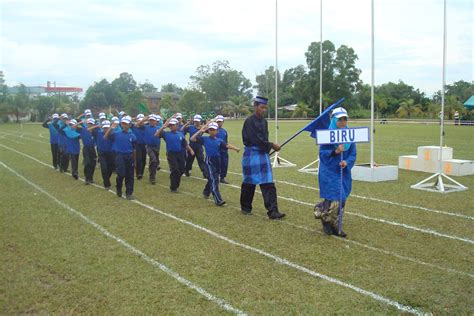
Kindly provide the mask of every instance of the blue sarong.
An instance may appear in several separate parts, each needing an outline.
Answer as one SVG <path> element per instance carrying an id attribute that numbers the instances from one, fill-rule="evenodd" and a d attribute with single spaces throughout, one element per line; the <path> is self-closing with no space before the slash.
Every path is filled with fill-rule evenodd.
<path id="1" fill-rule="evenodd" d="M 251 146 L 249 147 L 245 147 L 244 153 L 242 158 L 243 178 L 243 183 L 253 184 L 257 185 L 258 184 L 273 183 L 272 170 L 270 160 L 268 153 L 261 150 L 256 146 Z"/>

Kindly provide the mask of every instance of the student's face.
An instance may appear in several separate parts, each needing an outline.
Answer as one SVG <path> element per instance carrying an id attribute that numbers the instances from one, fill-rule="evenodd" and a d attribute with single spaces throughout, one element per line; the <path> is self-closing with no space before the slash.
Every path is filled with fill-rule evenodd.
<path id="1" fill-rule="evenodd" d="M 170 130 L 173 132 L 176 132 L 178 129 L 178 124 L 171 124 L 173 125 L 168 125 L 170 126 Z"/>
<path id="2" fill-rule="evenodd" d="M 217 129 L 209 129 L 208 132 L 210 136 L 216 136 L 217 134 Z"/>
<path id="3" fill-rule="evenodd" d="M 258 106 L 255 106 L 255 114 L 258 116 L 263 117 L 265 113 L 267 110 L 267 105 L 263 104 L 259 104 Z"/>
<path id="4" fill-rule="evenodd" d="M 123 123 L 122 121 L 121 126 L 124 131 L 128 131 L 130 125 L 124 122 Z"/>
<path id="5" fill-rule="evenodd" d="M 345 128 L 347 125 L 347 117 L 342 117 L 337 120 L 336 124 L 338 128 Z"/>
<path id="6" fill-rule="evenodd" d="M 157 121 L 155 120 L 149 120 L 149 122 L 150 126 L 155 127 L 157 125 Z"/>
<path id="7" fill-rule="evenodd" d="M 223 121 L 219 121 L 218 123 L 217 121 L 218 126 L 221 128 L 223 126 L 224 122 Z"/>
<path id="8" fill-rule="evenodd" d="M 201 126 L 201 122 L 199 121 L 194 121 L 194 125 L 196 128 L 200 128 Z"/>

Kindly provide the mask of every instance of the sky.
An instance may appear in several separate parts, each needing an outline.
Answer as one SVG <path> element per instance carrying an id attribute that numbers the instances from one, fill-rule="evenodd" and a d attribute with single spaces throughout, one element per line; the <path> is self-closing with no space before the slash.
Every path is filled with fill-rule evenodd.
<path id="1" fill-rule="evenodd" d="M 199 65 L 210 64 L 217 60 L 228 60 L 232 68 L 239 70 L 254 83 L 256 76 L 275 63 L 275 0 L 178 0 L 102 1 L 84 0 L 68 1 L 46 0 L 0 0 L 1 31 L 0 69 L 4 72 L 6 84 L 45 85 L 47 80 L 54 81 L 59 85 L 76 86 L 86 89 L 94 82 L 104 79 L 111 81 L 123 72 L 131 73 L 139 84 L 148 81 L 158 87 L 170 82 L 186 88 Z M 442 88 L 443 0 L 375 0 L 375 85 L 401 80 L 431 95 Z M 323 0 L 323 40 L 331 40 L 336 46 L 345 45 L 353 47 L 359 59 L 356 66 L 362 70 L 361 79 L 366 83 L 370 83 L 371 46 L 370 11 L 371 0 Z M 320 39 L 320 5 L 318 0 L 278 0 L 278 64 L 281 71 L 301 64 L 306 65 L 305 54 L 310 43 Z M 473 81 L 474 65 L 474 0 L 447 0 L 447 68 L 446 79 L 448 84 L 458 80 Z"/>

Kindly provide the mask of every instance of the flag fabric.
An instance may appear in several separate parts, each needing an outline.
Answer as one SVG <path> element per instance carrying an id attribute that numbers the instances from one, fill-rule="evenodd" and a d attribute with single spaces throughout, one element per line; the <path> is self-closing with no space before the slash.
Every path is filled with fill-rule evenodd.
<path id="1" fill-rule="evenodd" d="M 313 138 L 316 138 L 316 131 L 319 130 L 324 129 L 328 129 L 331 119 L 330 117 L 331 111 L 345 100 L 345 98 L 342 98 L 338 100 L 338 101 L 331 105 L 323 111 L 323 113 L 310 123 L 306 126 L 304 127 L 302 131 L 306 131 L 312 133 L 309 135 Z"/>
<path id="2" fill-rule="evenodd" d="M 139 103 L 137 106 L 139 113 L 148 113 L 150 112 L 147 106 L 143 103 Z"/>

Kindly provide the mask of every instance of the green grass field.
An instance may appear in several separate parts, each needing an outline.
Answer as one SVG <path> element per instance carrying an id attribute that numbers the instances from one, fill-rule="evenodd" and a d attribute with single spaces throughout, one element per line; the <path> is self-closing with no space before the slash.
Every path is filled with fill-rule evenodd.
<path id="1" fill-rule="evenodd" d="M 354 181 L 345 216 L 346 240 L 322 235 L 321 226 L 313 217 L 313 205 L 319 200 L 317 176 L 296 171 L 317 158 L 317 148 L 308 134 L 302 134 L 281 151 L 283 157 L 297 164 L 298 168 L 279 168 L 274 171 L 281 210 L 288 215 L 282 222 L 267 220 L 261 196 L 257 193 L 254 202 L 254 216 L 244 216 L 239 213 L 240 155 L 230 151 L 230 185 L 221 186 L 221 192 L 228 205 L 220 209 L 200 196 L 205 183 L 194 166 L 194 177 L 183 178 L 179 194 L 170 194 L 167 162 L 162 160 L 156 187 L 143 180 L 135 182 L 135 201 L 126 201 L 102 189 L 100 171 L 95 172 L 96 186 L 88 186 L 52 169 L 47 130 L 36 124 L 0 124 L 0 177 L 1 219 L 0 314 L 73 314 L 214 314 L 237 313 L 260 314 L 398 314 L 403 313 L 474 314 L 474 176 L 454 178 L 471 189 L 460 193 L 443 194 L 414 190 L 409 187 L 430 175 L 426 173 L 399 171 L 399 180 L 374 184 Z M 377 163 L 398 164 L 398 155 L 415 154 L 418 145 L 438 145 L 439 125 L 394 124 L 377 126 L 375 159 Z M 454 148 L 455 159 L 474 159 L 474 128 L 447 126 L 445 144 Z M 241 146 L 240 132 L 243 121 L 230 121 L 226 123 L 231 143 Z M 280 122 L 279 139 L 284 140 L 302 126 L 304 122 Z M 359 144 L 357 163 L 366 163 L 369 159 L 369 144 Z M 270 123 L 271 135 L 275 127 Z"/>

